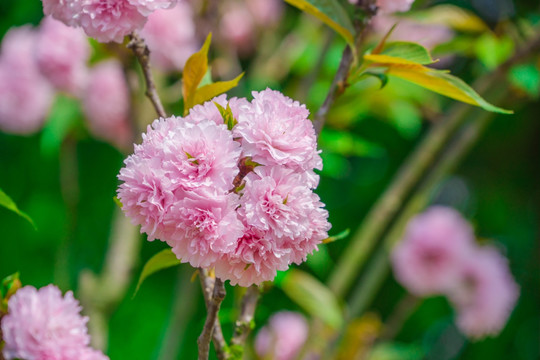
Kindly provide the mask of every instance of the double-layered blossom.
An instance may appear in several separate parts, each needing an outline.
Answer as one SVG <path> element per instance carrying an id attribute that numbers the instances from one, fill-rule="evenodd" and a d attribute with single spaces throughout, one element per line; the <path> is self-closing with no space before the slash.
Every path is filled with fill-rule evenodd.
<path id="1" fill-rule="evenodd" d="M 163 71 L 180 71 L 191 54 L 197 51 L 197 44 L 195 30 L 195 25 L 193 19 L 193 11 L 187 0 L 179 1 L 175 8 L 164 10 L 158 10 L 148 16 L 148 20 L 141 32 L 141 35 L 145 40 L 151 52 L 150 63 Z"/>
<path id="2" fill-rule="evenodd" d="M 272 280 L 280 270 L 285 270 L 293 263 L 301 263 L 327 237 L 329 228 L 328 214 L 319 198 L 312 190 L 317 180 L 313 169 L 315 165 L 320 167 L 313 127 L 307 118 L 307 109 L 278 93 L 267 90 L 256 94 L 252 102 L 235 98 L 229 100 L 223 95 L 193 108 L 185 118 L 174 117 L 156 120 L 143 136 L 143 144 L 135 146 L 134 154 L 127 159 L 119 177 L 123 182 L 118 192 L 124 211 L 152 240 L 157 238 L 168 243 L 178 258 L 196 267 L 214 268 L 217 276 L 234 284 L 246 286 Z M 266 121 L 277 122 L 281 128 L 294 133 L 286 139 L 297 142 L 286 148 L 275 128 L 269 132 L 275 139 L 261 135 L 264 143 L 258 142 L 250 133 L 249 125 L 264 127 Z M 219 108 L 229 108 L 237 122 L 226 122 Z M 276 151 L 272 145 L 282 146 Z M 286 121 L 294 122 L 288 128 Z"/>
<path id="3" fill-rule="evenodd" d="M 121 42 L 125 36 L 134 31 L 142 29 L 149 15 L 155 10 L 169 8 L 176 4 L 176 0 L 42 0 L 45 15 L 50 15 L 70 26 L 78 27 L 82 27 L 88 36 L 93 37 L 102 42 L 111 42 L 109 41 Z"/>
<path id="4" fill-rule="evenodd" d="M 509 270 L 507 259 L 500 254 L 496 249 L 489 246 L 485 246 L 477 249 L 470 254 L 461 270 L 461 280 L 449 294 L 450 299 L 457 309 L 457 325 L 465 334 L 473 338 L 480 338 L 491 335 L 497 335 L 504 327 L 514 307 L 519 295 L 519 290 Z"/>
<path id="5" fill-rule="evenodd" d="M 87 38 L 82 30 L 69 27 L 61 22 L 47 16 L 41 23 L 36 45 L 36 57 L 39 68 L 41 72 L 57 89 L 78 95 L 84 89 L 88 74 L 87 62 L 90 54 L 90 47 Z"/>
<path id="6" fill-rule="evenodd" d="M 236 137 L 241 137 L 243 153 L 257 163 L 264 165 L 275 165 L 287 167 L 305 175 L 307 183 L 312 187 L 316 187 L 318 183 L 318 176 L 314 174 L 313 169 L 322 169 L 322 161 L 318 151 L 315 131 L 312 123 L 308 118 L 309 112 L 306 107 L 276 91 L 268 89 L 260 92 L 253 92 L 253 99 L 250 111 L 239 115 L 237 126 L 233 130 Z"/>
<path id="7" fill-rule="evenodd" d="M 88 83 L 83 95 L 83 109 L 87 119 L 89 128 L 93 134 L 102 139 L 110 142 L 121 148 L 125 148 L 129 144 L 132 137 L 129 123 L 130 109 L 129 91 L 121 65 L 116 61 L 110 60 L 98 64 L 91 71 Z"/>
<path id="8" fill-rule="evenodd" d="M 459 280 L 463 260 L 470 252 L 474 243 L 474 235 L 470 226 L 455 210 L 443 207 L 433 207 L 424 213 L 419 215 L 409 222 L 402 241 L 393 249 L 392 260 L 396 279 L 416 295 L 440 294 L 453 287 Z"/>
<path id="9" fill-rule="evenodd" d="M 38 290 L 31 286 L 27 286 L 18 290 L 8 301 L 8 314 L 2 318 L 1 325 L 4 343 L 3 354 L 6 359 L 45 360 L 78 360 L 82 359 L 91 360 L 103 360 L 108 358 L 102 354 L 88 347 L 90 340 L 86 326 L 88 318 L 80 315 L 81 307 L 71 292 L 67 292 L 64 297 L 57 287 L 50 285 Z"/>
<path id="10" fill-rule="evenodd" d="M 48 81 L 42 76 L 35 61 L 36 32 L 30 27 L 13 28 L 3 37 L 0 55 L 0 129 L 6 132 L 18 134 L 28 134 L 38 131 L 42 126 L 52 102 L 54 92 Z"/>
<path id="11" fill-rule="evenodd" d="M 258 333 L 255 340 L 255 348 L 258 355 L 263 359 L 286 360 L 292 360 L 297 358 L 302 347 L 307 339 L 309 330 L 307 322 L 303 316 L 295 312 L 284 311 L 274 314 L 270 319 L 268 325 L 262 328 Z"/>

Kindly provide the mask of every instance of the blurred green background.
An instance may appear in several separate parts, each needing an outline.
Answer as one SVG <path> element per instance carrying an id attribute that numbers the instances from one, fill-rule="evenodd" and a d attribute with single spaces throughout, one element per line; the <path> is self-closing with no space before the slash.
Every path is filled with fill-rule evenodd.
<path id="1" fill-rule="evenodd" d="M 507 359 L 534 360 L 540 357 L 540 254 L 539 241 L 540 199 L 540 100 L 516 88 L 512 90 L 511 103 L 497 104 L 515 109 L 514 116 L 497 116 L 457 170 L 440 185 L 432 196 L 432 201 L 455 206 L 474 224 L 478 237 L 495 242 L 508 257 L 512 273 L 521 288 L 521 296 L 508 324 L 500 336 L 477 342 L 466 341 L 452 325 L 452 310 L 443 298 L 426 299 L 405 323 L 394 341 L 401 346 L 398 357 L 409 359 Z M 99 274 L 107 247 L 115 205 L 113 201 L 118 183 L 116 176 L 125 156 L 113 147 L 88 135 L 80 120 L 79 129 L 57 149 L 45 145 L 47 129 L 35 135 L 24 137 L 0 133 L 0 186 L 37 224 L 37 232 L 23 219 L 0 207 L 0 277 L 19 271 L 23 283 L 40 287 L 50 283 L 77 292 L 79 271 L 87 268 Z M 337 103 L 321 139 L 325 164 L 318 192 L 329 211 L 334 234 L 348 228 L 354 231 L 367 212 L 388 185 L 399 167 L 430 126 L 427 114 L 444 112 L 453 102 L 393 79 L 384 90 L 378 91 L 377 80 L 351 88 Z M 188 293 L 175 293 L 179 275 L 189 279 L 194 270 L 184 265 L 155 274 L 145 282 L 133 300 L 134 279 L 125 298 L 111 317 L 108 355 L 113 359 L 195 359 L 197 337 L 204 321 L 204 305 L 197 282 L 184 288 Z M 328 33 L 317 21 L 288 7 L 280 28 L 270 31 L 259 53 L 273 53 L 291 33 L 301 36 L 301 46 L 284 61 L 291 71 L 277 77 L 271 65 L 257 67 L 257 56 L 240 59 L 247 76 L 232 95 L 248 96 L 250 91 L 270 86 L 306 103 L 313 113 L 322 102 L 340 58 L 343 44 L 337 37 L 332 41 L 316 78 L 307 82 Z M 515 23 L 523 19 L 536 23 L 539 5 L 523 1 L 480 0 L 455 2 L 474 12 L 495 29 L 502 20 Z M 0 38 L 11 27 L 29 23 L 37 25 L 42 17 L 41 1 L 37 0 L 12 1 L 2 0 L 0 4 Z M 324 280 L 346 246 L 349 238 L 325 246 L 301 268 Z M 405 292 L 389 274 L 369 309 L 385 320 Z M 257 328 L 263 325 L 271 313 L 283 309 L 302 311 L 277 287 L 272 287 L 263 297 L 256 313 Z M 490 69 L 481 60 L 464 54 L 456 55 L 451 63 L 452 71 L 469 83 Z M 166 339 L 179 309 L 191 301 L 194 305 L 185 333 L 179 338 Z M 221 316 L 226 334 L 230 334 L 239 294 L 230 288 Z M 164 247 L 163 243 L 142 241 L 142 250 L 133 275 L 136 280 L 145 261 Z M 180 348 L 178 355 L 170 357 L 176 345 Z"/>

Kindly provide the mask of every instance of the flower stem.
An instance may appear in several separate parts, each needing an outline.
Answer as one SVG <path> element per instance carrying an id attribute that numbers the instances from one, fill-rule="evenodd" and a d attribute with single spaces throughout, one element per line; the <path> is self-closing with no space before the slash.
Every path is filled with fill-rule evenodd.
<path id="1" fill-rule="evenodd" d="M 242 299 L 241 306 L 241 312 L 235 324 L 234 334 L 231 340 L 231 344 L 239 351 L 238 358 L 242 358 L 244 347 L 248 336 L 252 328 L 254 319 L 254 315 L 260 294 L 260 289 L 254 285 L 247 289 Z"/>

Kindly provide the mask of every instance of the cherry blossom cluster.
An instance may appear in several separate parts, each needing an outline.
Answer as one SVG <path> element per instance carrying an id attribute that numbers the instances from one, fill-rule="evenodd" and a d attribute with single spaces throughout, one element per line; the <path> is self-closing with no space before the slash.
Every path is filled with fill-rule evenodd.
<path id="1" fill-rule="evenodd" d="M 8 314 L 2 317 L 1 326 L 4 344 L 2 351 L 4 358 L 8 360 L 16 359 L 35 360 L 108 360 L 107 356 L 89 346 L 90 338 L 87 332 L 87 326 L 88 318 L 80 315 L 81 307 L 78 302 L 73 296 L 72 292 L 67 292 L 63 297 L 61 291 L 54 285 L 49 285 L 38 290 L 31 286 L 26 286 L 20 289 L 11 296 L 8 302 Z"/>
<path id="2" fill-rule="evenodd" d="M 509 270 L 507 259 L 491 246 L 476 246 L 473 229 L 455 210 L 439 206 L 435 206 L 411 220 L 407 227 L 403 240 L 393 249 L 392 260 L 395 275 L 398 281 L 412 293 L 419 296 L 438 295 L 445 295 L 457 310 L 457 326 L 472 339 L 498 334 L 505 325 L 519 295 L 519 290 Z"/>
<path id="3" fill-rule="evenodd" d="M 81 27 L 87 35 L 96 39 L 101 42 L 108 42 L 113 41 L 121 43 L 126 35 L 143 28 L 149 15 L 156 10 L 171 8 L 176 4 L 176 0 L 42 0 L 44 13 L 53 17 L 69 26 L 76 27 Z"/>
<path id="4" fill-rule="evenodd" d="M 143 141 L 125 161 L 125 167 L 120 171 L 119 179 L 123 181 L 117 192 L 124 211 L 148 236 L 149 240 L 159 239 L 168 243 L 178 258 L 196 267 L 215 268 L 216 276 L 244 287 L 274 279 L 277 270 L 286 270 L 291 263 L 301 263 L 327 236 L 330 225 L 327 220 L 328 214 L 319 198 L 313 191 L 319 180 L 313 169 L 322 169 L 322 161 L 317 148 L 316 135 L 306 107 L 276 91 L 268 90 L 253 93 L 254 99 L 250 102 L 243 98 L 233 98 L 229 100 L 223 95 L 192 109 L 188 116 L 156 119 L 143 136 Z"/>
<path id="5" fill-rule="evenodd" d="M 289 360 L 297 359 L 300 352 L 308 337 L 309 329 L 307 321 L 301 314 L 288 311 L 282 311 L 275 314 L 269 319 L 269 323 L 259 331 L 255 339 L 255 349 L 258 356 L 262 359 Z"/>

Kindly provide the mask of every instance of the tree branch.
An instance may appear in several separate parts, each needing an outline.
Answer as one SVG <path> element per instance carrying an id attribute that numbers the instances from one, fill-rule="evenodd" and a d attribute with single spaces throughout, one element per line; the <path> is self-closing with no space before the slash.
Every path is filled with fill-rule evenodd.
<path id="1" fill-rule="evenodd" d="M 252 284 L 246 291 L 242 299 L 241 306 L 241 312 L 235 324 L 234 334 L 231 341 L 232 346 L 233 346 L 240 351 L 239 357 L 241 357 L 244 349 L 245 343 L 250 332 L 253 327 L 254 315 L 258 300 L 260 295 L 260 291 L 258 287 Z"/>
<path id="2" fill-rule="evenodd" d="M 221 325 L 218 318 L 216 316 L 212 338 L 218 359 L 225 360 L 229 358 L 229 355 L 227 351 L 228 346 L 223 335 Z M 203 290 L 203 294 L 207 310 L 209 307 L 212 299 L 215 286 L 215 279 L 208 274 L 208 270 L 204 269 L 199 269 L 199 277 L 201 282 L 201 286 Z"/>
<path id="3" fill-rule="evenodd" d="M 135 31 L 129 35 L 130 41 L 127 46 L 133 53 L 140 63 L 143 73 L 146 85 L 146 91 L 145 93 L 152 103 L 159 117 L 165 118 L 166 114 L 156 89 L 154 79 L 150 67 L 149 59 L 150 55 L 150 51 L 143 38 L 141 38 Z"/>
<path id="4" fill-rule="evenodd" d="M 316 133 L 319 134 L 323 127 L 328 113 L 335 101 L 346 89 L 349 85 L 347 81 L 355 55 L 349 45 L 343 51 L 341 60 L 337 71 L 324 102 L 317 112 L 314 118 L 313 123 Z M 375 4 L 375 0 L 360 0 L 357 5 L 358 9 L 362 12 L 361 20 L 356 22 L 355 26 L 357 34 L 355 39 L 356 49 L 360 48 L 368 33 L 369 26 L 371 22 L 372 17 L 376 15 L 377 11 Z"/>
<path id="5" fill-rule="evenodd" d="M 214 285 L 211 298 L 208 299 L 207 306 L 207 316 L 203 330 L 197 341 L 199 350 L 198 359 L 201 360 L 207 360 L 209 355 L 209 350 L 210 344 L 216 323 L 219 323 L 218 314 L 221 304 L 226 294 L 224 284 L 221 279 L 215 277 Z M 209 288 L 205 288 L 205 293 Z"/>

